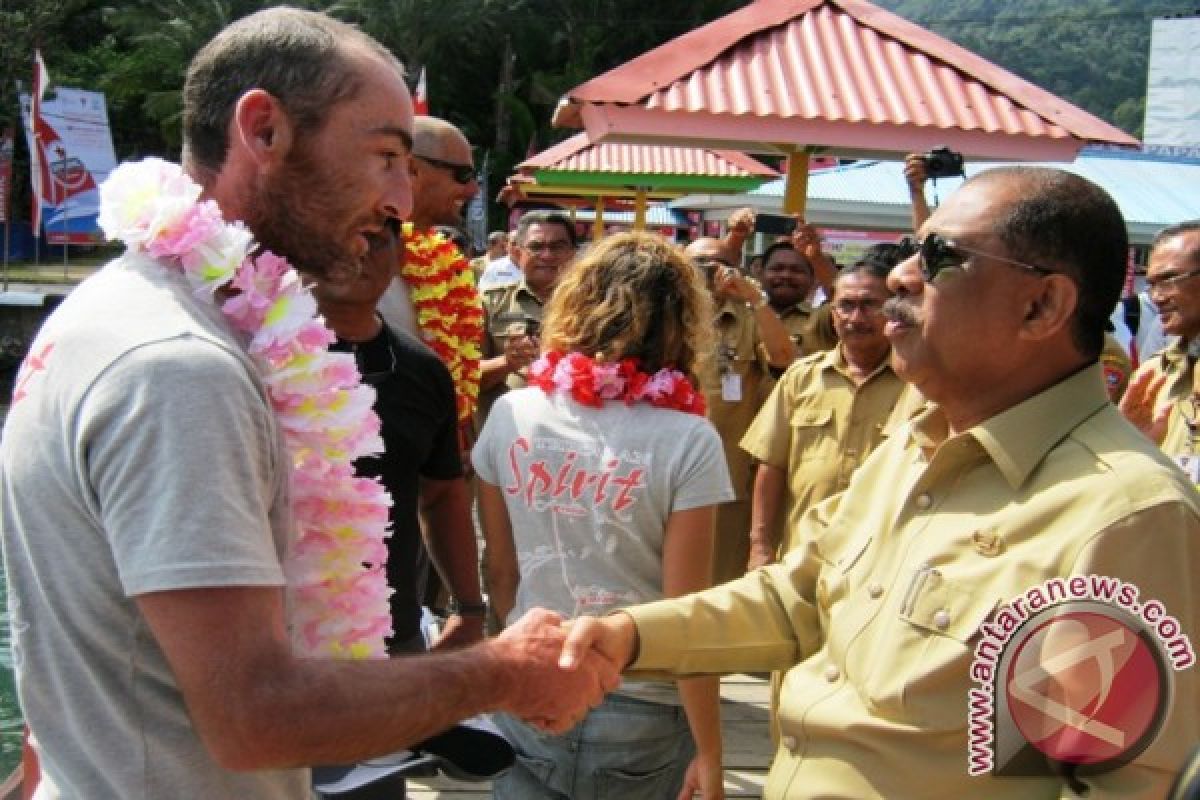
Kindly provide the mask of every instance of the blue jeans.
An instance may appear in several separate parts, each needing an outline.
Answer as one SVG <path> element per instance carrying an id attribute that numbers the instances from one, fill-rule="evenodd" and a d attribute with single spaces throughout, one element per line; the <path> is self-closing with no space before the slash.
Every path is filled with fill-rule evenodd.
<path id="1" fill-rule="evenodd" d="M 494 800 L 674 800 L 681 787 L 688 766 L 696 751 L 683 708 L 611 695 L 575 727 L 563 735 L 549 735 L 506 715 L 496 715 L 495 721 L 516 749 L 516 762 L 511 770 L 492 784 Z"/>

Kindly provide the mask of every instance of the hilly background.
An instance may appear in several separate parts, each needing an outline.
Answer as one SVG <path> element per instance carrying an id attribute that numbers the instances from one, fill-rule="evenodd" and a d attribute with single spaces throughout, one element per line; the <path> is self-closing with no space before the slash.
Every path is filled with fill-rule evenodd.
<path id="1" fill-rule="evenodd" d="M 323 9 L 365 28 L 402 58 L 413 76 L 426 67 L 432 113 L 459 124 L 478 148 L 477 161 L 487 156 L 493 193 L 527 153 L 547 147 L 573 133 L 548 127 L 556 100 L 568 89 L 667 40 L 743 5 L 742 0 L 342 0 L 336 3 L 290 0 L 292 5 Z M 106 92 L 118 159 L 178 154 L 180 97 L 184 68 L 194 52 L 224 24 L 270 3 L 249 0 L 0 0 L 0 129 L 16 123 L 15 81 L 30 81 L 33 44 L 38 41 L 54 83 Z M 1200 0 L 875 0 L 880 5 L 954 41 L 1139 137 L 1143 121 L 1151 22 L 1157 16 L 1200 13 Z M 24 142 L 17 146 L 13 206 L 18 214 L 28 207 Z"/>

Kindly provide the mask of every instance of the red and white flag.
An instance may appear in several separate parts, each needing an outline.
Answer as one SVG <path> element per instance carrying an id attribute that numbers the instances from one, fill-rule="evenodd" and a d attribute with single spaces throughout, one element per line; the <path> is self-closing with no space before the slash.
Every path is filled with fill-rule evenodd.
<path id="1" fill-rule="evenodd" d="M 41 103 L 49 82 L 49 76 L 39 50 L 35 49 L 33 82 L 32 83 L 30 125 L 34 138 L 34 146 L 30 149 L 32 193 L 31 227 L 34 237 L 40 237 L 42 222 L 42 200 L 46 192 L 47 165 L 45 163 L 43 148 L 45 144 L 43 137 L 46 127 L 41 114 Z"/>
<path id="2" fill-rule="evenodd" d="M 426 72 L 424 66 L 420 71 L 413 98 L 414 115 L 428 115 L 429 111 L 426 81 Z"/>

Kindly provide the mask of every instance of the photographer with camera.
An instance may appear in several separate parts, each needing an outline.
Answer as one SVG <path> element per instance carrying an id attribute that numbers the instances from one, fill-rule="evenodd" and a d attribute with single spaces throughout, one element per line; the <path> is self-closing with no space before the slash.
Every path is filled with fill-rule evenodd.
<path id="1" fill-rule="evenodd" d="M 962 155 L 945 147 L 939 147 L 923 154 L 909 153 L 905 159 L 904 173 L 910 194 L 912 218 L 912 230 L 916 232 L 930 215 L 931 211 L 924 193 L 925 180 L 946 177 L 965 176 L 963 168 L 964 161 Z"/>
<path id="2" fill-rule="evenodd" d="M 523 275 L 518 281 L 498 285 L 482 291 L 486 328 L 482 349 L 480 402 L 477 422 L 480 429 L 491 406 L 499 396 L 511 388 L 519 388 L 525 385 L 525 370 L 539 355 L 538 335 L 544 307 L 556 287 L 562 271 L 573 260 L 577 246 L 576 232 L 570 218 L 558 211 L 532 211 L 522 216 L 515 233 L 514 258 Z"/>

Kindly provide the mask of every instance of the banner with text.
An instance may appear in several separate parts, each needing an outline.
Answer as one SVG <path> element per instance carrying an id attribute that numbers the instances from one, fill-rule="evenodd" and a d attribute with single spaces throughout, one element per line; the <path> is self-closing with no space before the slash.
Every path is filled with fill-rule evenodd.
<path id="1" fill-rule="evenodd" d="M 31 97 L 21 93 L 20 102 L 26 137 L 31 153 L 40 145 L 42 222 L 49 244 L 93 244 L 103 240 L 97 221 L 99 206 L 98 187 L 117 166 L 104 95 L 98 92 L 59 87 L 54 95 L 42 101 L 38 120 L 31 119 Z"/>

